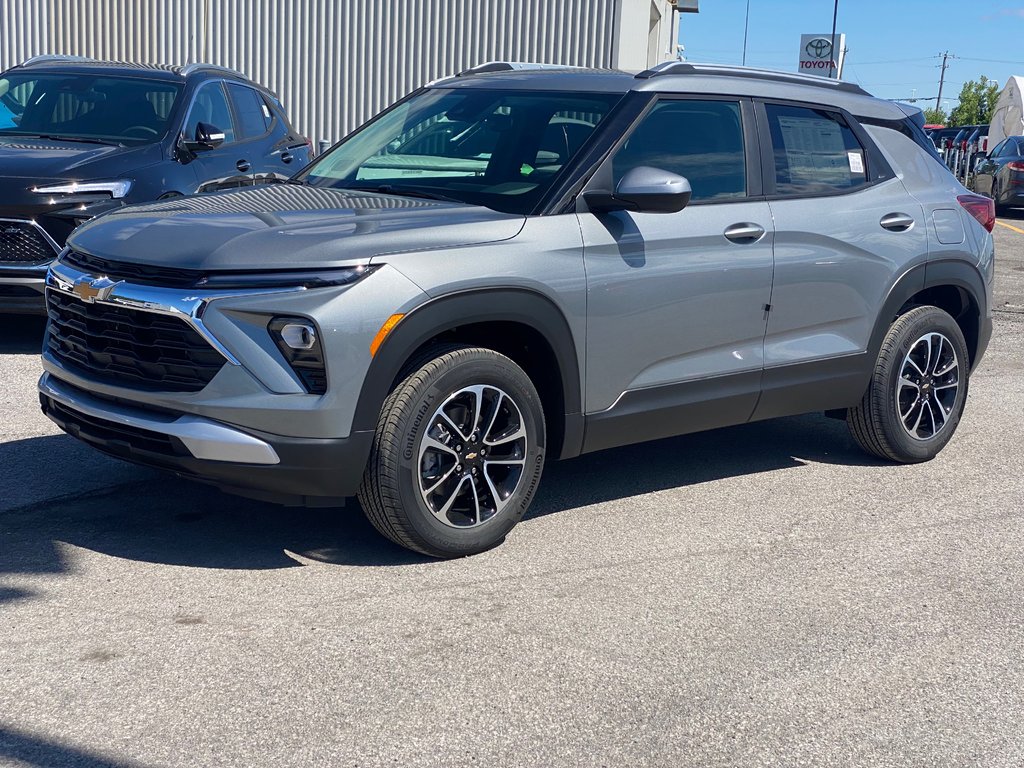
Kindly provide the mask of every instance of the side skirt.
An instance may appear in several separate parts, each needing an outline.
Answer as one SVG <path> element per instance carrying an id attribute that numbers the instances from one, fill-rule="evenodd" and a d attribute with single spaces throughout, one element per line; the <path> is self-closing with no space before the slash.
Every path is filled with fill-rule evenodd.
<path id="1" fill-rule="evenodd" d="M 626 391 L 609 410 L 586 415 L 583 453 L 767 419 L 816 412 L 846 409 L 859 403 L 869 383 L 873 360 L 865 353 L 816 361 L 656 387 Z"/>
<path id="2" fill-rule="evenodd" d="M 758 400 L 761 371 L 743 373 L 656 387 L 626 391 L 609 410 L 587 415 L 586 421 L 583 453 L 743 423 L 749 420 Z"/>

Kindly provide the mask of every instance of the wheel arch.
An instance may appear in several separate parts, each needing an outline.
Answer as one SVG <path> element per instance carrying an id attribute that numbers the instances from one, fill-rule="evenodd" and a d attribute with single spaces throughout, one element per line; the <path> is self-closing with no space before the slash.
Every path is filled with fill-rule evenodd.
<path id="1" fill-rule="evenodd" d="M 870 341 L 869 359 L 876 360 L 885 335 L 895 318 L 912 306 L 930 304 L 938 307 L 952 315 L 964 334 L 973 368 L 984 349 L 983 319 L 987 313 L 985 282 L 979 270 L 967 261 L 949 259 L 928 262 L 917 266 L 903 275 L 890 290 L 879 313 Z"/>
<path id="2" fill-rule="evenodd" d="M 384 401 L 405 371 L 407 364 L 423 350 L 435 343 L 452 342 L 486 346 L 511 358 L 531 376 L 541 396 L 549 434 L 549 455 L 567 458 L 580 454 L 583 437 L 582 390 L 576 343 L 565 315 L 550 298 L 534 290 L 510 287 L 457 292 L 432 299 L 408 313 L 388 335 L 372 359 L 357 402 L 353 423 L 354 431 L 374 430 Z"/>

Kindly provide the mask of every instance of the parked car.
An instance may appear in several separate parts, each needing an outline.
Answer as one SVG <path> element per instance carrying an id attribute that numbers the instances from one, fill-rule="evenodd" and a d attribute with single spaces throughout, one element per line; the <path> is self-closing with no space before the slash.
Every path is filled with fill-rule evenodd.
<path id="1" fill-rule="evenodd" d="M 43 294 L 45 271 L 75 227 L 97 215 L 131 203 L 283 180 L 307 163 L 311 155 L 309 141 L 295 132 L 275 95 L 234 71 L 202 63 L 182 67 L 133 65 L 43 55 L 0 74 L 0 311 L 45 312 Z"/>
<path id="2" fill-rule="evenodd" d="M 932 130 L 928 134 L 937 150 L 942 151 L 958 137 L 965 141 L 977 132 L 978 136 L 978 147 L 980 151 L 985 151 L 989 128 L 988 124 L 983 125 L 973 125 L 948 127 Z"/>
<path id="3" fill-rule="evenodd" d="M 1000 213 L 1011 207 L 1024 205 L 1024 136 L 1012 136 L 1003 140 L 986 155 L 980 158 L 975 167 L 974 187 L 976 191 L 993 198 L 996 211 Z"/>
<path id="4" fill-rule="evenodd" d="M 993 201 L 970 193 L 944 168 L 921 129 L 921 112 L 872 98 L 854 84 L 784 73 L 673 63 L 638 74 L 492 64 L 424 87 L 390 108 L 284 184 L 128 207 L 81 226 L 48 276 L 49 323 L 39 387 L 43 411 L 68 433 L 108 453 L 211 483 L 227 490 L 293 504 L 332 504 L 355 493 L 379 532 L 405 547 L 439 558 L 471 554 L 498 544 L 529 509 L 546 461 L 631 443 L 815 410 L 848 420 L 854 440 L 871 455 L 898 462 L 928 461 L 951 440 L 965 406 L 969 374 L 983 356 L 992 330 Z"/>

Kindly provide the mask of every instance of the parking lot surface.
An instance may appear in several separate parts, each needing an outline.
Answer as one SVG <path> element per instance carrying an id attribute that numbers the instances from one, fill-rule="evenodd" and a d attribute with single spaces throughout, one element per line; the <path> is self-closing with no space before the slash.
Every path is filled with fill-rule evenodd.
<path id="1" fill-rule="evenodd" d="M 354 502 L 342 510 L 297 510 L 257 503 L 104 457 L 62 434 L 39 413 L 34 387 L 43 326 L 36 320 L 0 318 L 0 697 L 0 766 L 602 765 L 1019 765 L 1024 762 L 1024 449 L 1024 214 L 996 226 L 998 266 L 995 333 L 956 437 L 936 460 L 917 466 L 885 465 L 858 452 L 843 423 L 815 416 L 784 419 L 609 451 L 549 466 L 531 514 L 501 547 L 473 558 L 435 563 L 394 547 L 373 533 Z"/>

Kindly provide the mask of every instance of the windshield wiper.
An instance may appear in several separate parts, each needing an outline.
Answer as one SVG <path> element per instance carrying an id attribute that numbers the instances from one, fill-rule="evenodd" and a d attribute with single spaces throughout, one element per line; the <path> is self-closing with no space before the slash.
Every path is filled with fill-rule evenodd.
<path id="1" fill-rule="evenodd" d="M 402 186 L 397 186 L 389 184 L 383 184 L 374 186 L 365 185 L 355 186 L 347 186 L 341 188 L 347 190 L 395 195 L 400 196 L 466 204 L 465 201 L 441 194 L 427 191 L 421 189 Z"/>
<path id="2" fill-rule="evenodd" d="M 24 136 L 49 140 L 79 142 L 121 147 L 125 146 L 122 142 L 106 139 L 88 137 L 66 136 L 34 132 L 16 131 L 18 132 L 0 131 L 0 136 Z"/>

